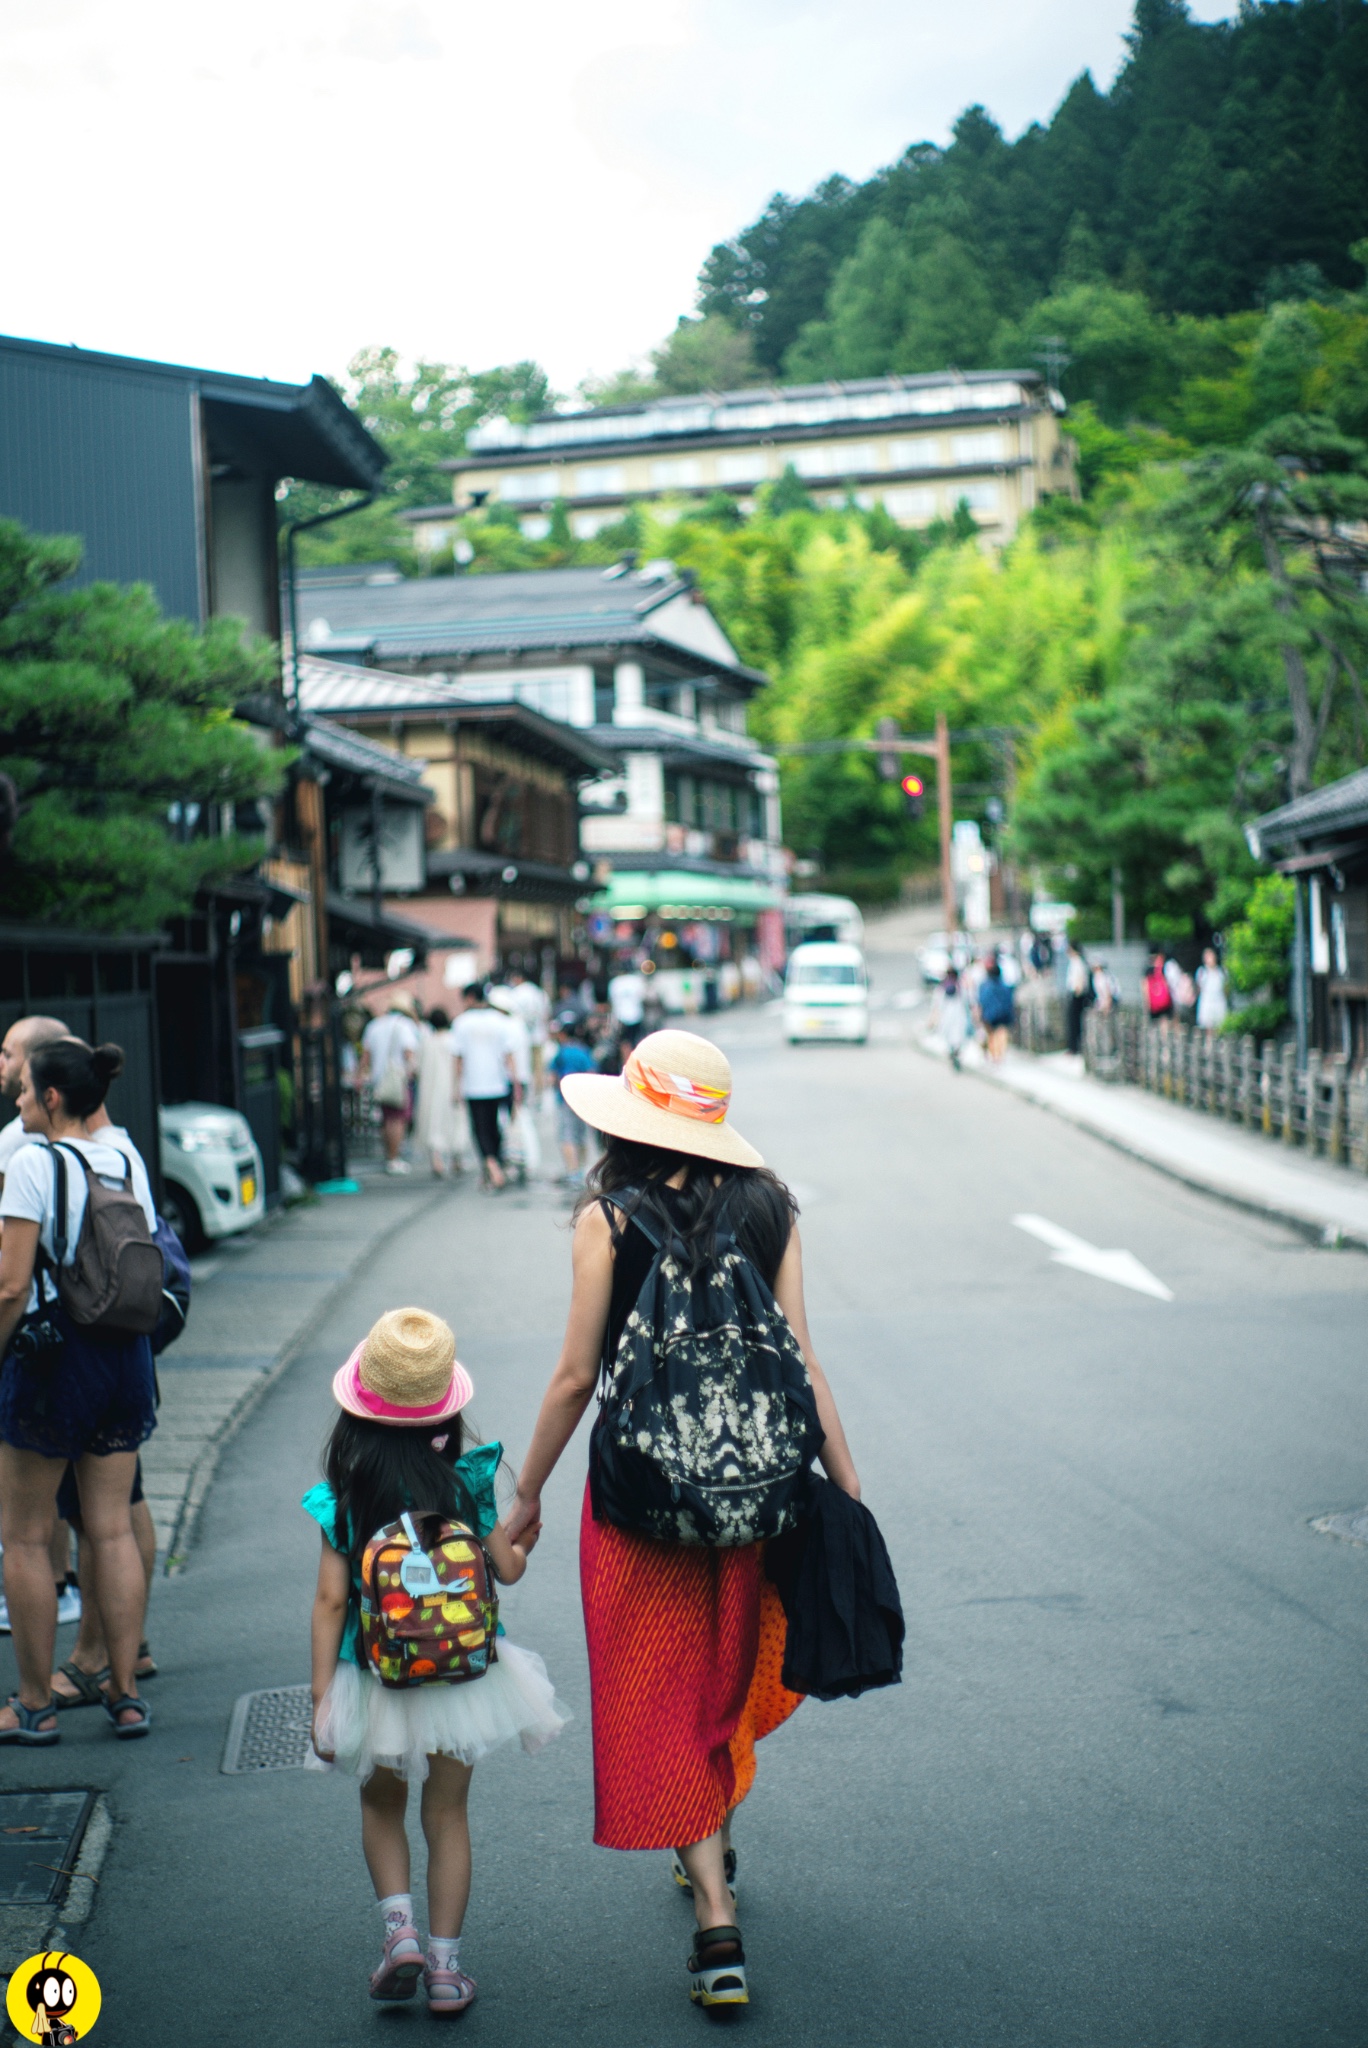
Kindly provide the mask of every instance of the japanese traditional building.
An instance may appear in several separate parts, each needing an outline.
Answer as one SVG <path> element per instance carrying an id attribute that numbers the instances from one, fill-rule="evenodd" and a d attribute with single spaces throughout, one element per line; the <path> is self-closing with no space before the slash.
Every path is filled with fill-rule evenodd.
<path id="1" fill-rule="evenodd" d="M 1344 1055 L 1358 1068 L 1368 1059 L 1368 769 L 1361 769 L 1258 818 L 1247 830 L 1252 851 L 1295 881 L 1299 896 L 1300 982 L 1307 1043 L 1325 1055 Z"/>

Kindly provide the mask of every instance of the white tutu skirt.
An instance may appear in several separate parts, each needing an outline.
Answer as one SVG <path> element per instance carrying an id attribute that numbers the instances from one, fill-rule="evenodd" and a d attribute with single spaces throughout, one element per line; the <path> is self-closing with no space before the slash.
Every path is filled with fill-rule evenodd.
<path id="1" fill-rule="evenodd" d="M 422 1782 L 428 1774 L 428 1757 L 442 1753 L 470 1765 L 503 1743 L 516 1739 L 532 1754 L 554 1739 L 572 1716 L 557 1700 L 542 1658 L 500 1636 L 495 1659 L 481 1677 L 459 1684 L 434 1683 L 401 1689 L 384 1687 L 376 1676 L 352 1662 L 341 1662 L 318 1710 L 317 1731 L 320 1747 L 333 1751 L 337 1766 L 365 1781 L 380 1764 L 405 1779 Z"/>

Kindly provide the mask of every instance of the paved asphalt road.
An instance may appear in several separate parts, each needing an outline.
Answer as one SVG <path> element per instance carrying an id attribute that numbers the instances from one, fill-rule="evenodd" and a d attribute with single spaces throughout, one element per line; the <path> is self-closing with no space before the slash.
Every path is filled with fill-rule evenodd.
<path id="1" fill-rule="evenodd" d="M 808 1704 L 762 1750 L 758 1786 L 741 1819 L 742 1916 L 755 1984 L 747 2032 L 784 2048 L 839 2042 L 960 2048 L 1294 2048 L 1368 2040 L 1364 1939 L 1368 1552 L 1312 1532 L 1311 1517 L 1368 1501 L 1367 1259 L 1329 1251 L 1184 1190 L 1036 1109 L 922 1058 L 907 1043 L 905 1011 L 886 1007 L 868 1048 L 783 1047 L 773 1012 L 719 1023 L 736 1068 L 736 1119 L 801 1195 L 813 1327 L 903 1587 L 909 1626 L 905 1684 L 853 1704 Z M 189 1571 L 157 1590 L 152 1632 L 163 1661 L 152 1741 L 120 1750 L 88 1713 L 28 1781 L 107 1783 L 119 1823 L 84 1952 L 105 1981 L 104 2048 L 177 2040 L 215 2047 L 426 2040 L 423 2009 L 377 2010 L 364 1997 L 377 1943 L 350 1783 L 324 1774 L 219 1775 L 230 1706 L 245 1690 L 304 1680 L 316 1533 L 297 1508 L 329 1419 L 328 1376 L 380 1310 L 413 1299 L 450 1317 L 477 1385 L 476 1419 L 519 1451 L 555 1350 L 569 1285 L 565 1203 L 548 1187 L 489 1201 L 462 1187 L 364 1276 L 225 1458 Z M 702 2037 L 684 1990 L 688 1917 L 663 1858 L 592 1848 L 587 1682 L 575 1576 L 582 1442 L 556 1475 L 535 1568 L 507 1602 L 509 1633 L 542 1651 L 578 1720 L 538 1759 L 501 1754 L 476 1772 L 476 1878 L 464 1957 L 481 1983 L 464 2037 L 509 2048 L 661 2048 Z M 1168 1304 L 1062 1268 L 1009 1220 L 1023 1209 L 1139 1259 L 1174 1291 Z M 885 992 L 909 983 L 909 963 L 883 960 Z"/>

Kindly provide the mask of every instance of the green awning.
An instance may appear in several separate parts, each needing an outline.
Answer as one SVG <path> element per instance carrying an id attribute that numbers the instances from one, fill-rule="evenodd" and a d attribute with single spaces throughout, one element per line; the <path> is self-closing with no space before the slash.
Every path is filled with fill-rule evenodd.
<path id="1" fill-rule="evenodd" d="M 784 899 L 781 890 L 773 884 L 742 876 L 708 875 L 680 871 L 616 872 L 608 886 L 590 900 L 589 908 L 626 920 L 655 913 L 669 920 L 690 921 L 717 911 L 751 912 L 778 907 Z"/>

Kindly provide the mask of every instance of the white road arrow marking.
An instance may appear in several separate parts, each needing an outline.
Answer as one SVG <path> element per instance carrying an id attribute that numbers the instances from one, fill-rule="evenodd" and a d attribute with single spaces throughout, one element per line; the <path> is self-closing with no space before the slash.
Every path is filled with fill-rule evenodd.
<path id="1" fill-rule="evenodd" d="M 1128 1251 L 1119 1249 L 1108 1250 L 1095 1247 L 1042 1217 L 1024 1213 L 1011 1218 L 1014 1225 L 1053 1248 L 1051 1261 L 1166 1301 L 1174 1299 L 1172 1292 Z"/>

